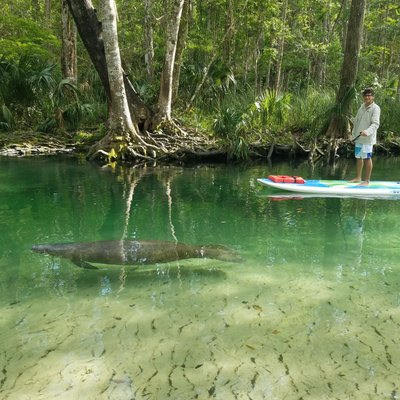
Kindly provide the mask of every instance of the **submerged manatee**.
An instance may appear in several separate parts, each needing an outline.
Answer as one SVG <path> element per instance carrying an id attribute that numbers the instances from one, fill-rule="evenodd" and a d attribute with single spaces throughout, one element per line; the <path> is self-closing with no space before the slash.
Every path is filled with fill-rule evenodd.
<path id="1" fill-rule="evenodd" d="M 42 253 L 65 258 L 70 260 L 76 265 L 83 268 L 94 269 L 97 268 L 89 263 L 93 263 L 123 265 L 137 265 L 162 263 L 185 259 L 196 258 L 208 258 L 231 262 L 237 262 L 241 261 L 241 257 L 237 252 L 222 245 L 193 245 L 163 241 L 131 240 L 115 240 L 113 241 L 104 241 L 73 243 L 38 244 L 31 246 L 34 252 Z"/>

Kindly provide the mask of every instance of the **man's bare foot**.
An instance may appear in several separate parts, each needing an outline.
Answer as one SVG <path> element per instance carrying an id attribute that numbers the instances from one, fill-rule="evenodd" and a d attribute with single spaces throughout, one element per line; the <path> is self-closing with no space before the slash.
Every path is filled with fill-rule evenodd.
<path id="1" fill-rule="evenodd" d="M 358 186 L 368 186 L 369 184 L 369 180 L 361 182 Z"/>
<path id="2" fill-rule="evenodd" d="M 351 180 L 348 180 L 349 183 L 357 183 L 361 182 L 361 179 L 355 178 Z"/>

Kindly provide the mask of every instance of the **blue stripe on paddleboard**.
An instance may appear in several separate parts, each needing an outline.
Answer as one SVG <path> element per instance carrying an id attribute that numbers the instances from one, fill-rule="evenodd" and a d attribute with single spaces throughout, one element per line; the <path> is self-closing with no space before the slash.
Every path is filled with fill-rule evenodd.
<path id="1" fill-rule="evenodd" d="M 362 186 L 358 183 L 349 182 L 344 180 L 305 180 L 305 184 L 295 183 L 290 183 L 292 185 L 301 186 L 312 187 L 316 187 L 333 188 L 339 186 L 347 188 L 351 188 L 363 190 L 366 188 L 373 189 L 400 189 L 400 182 L 390 181 L 371 181 L 368 186 Z M 265 182 L 277 183 L 267 178 L 262 178 Z M 290 184 L 288 183 L 279 183 L 281 185 L 285 185 Z"/>

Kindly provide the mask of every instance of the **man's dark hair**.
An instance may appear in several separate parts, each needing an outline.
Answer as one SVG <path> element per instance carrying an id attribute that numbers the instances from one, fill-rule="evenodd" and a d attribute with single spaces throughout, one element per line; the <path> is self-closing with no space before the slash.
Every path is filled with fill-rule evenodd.
<path id="1" fill-rule="evenodd" d="M 362 93 L 363 96 L 367 95 L 371 95 L 374 96 L 375 94 L 374 90 L 372 89 L 374 88 L 365 88 Z"/>

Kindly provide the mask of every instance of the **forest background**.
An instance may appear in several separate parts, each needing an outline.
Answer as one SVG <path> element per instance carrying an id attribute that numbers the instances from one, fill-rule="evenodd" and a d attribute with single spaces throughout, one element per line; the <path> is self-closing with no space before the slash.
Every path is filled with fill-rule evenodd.
<path id="1" fill-rule="evenodd" d="M 100 0 L 96 2 L 85 0 L 0 0 L 0 147 L 16 147 L 15 143 L 69 144 L 75 148 L 91 148 L 88 154 L 102 156 L 104 160 L 152 160 L 168 157 L 172 158 L 218 156 L 241 159 L 254 155 L 268 157 L 285 153 L 302 153 L 312 159 L 346 151 L 352 147 L 348 137 L 352 117 L 362 101 L 360 91 L 368 85 L 376 90 L 376 101 L 382 108 L 378 150 L 397 154 L 400 146 L 400 3 L 394 0 L 169 0 Z"/>

